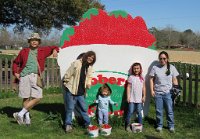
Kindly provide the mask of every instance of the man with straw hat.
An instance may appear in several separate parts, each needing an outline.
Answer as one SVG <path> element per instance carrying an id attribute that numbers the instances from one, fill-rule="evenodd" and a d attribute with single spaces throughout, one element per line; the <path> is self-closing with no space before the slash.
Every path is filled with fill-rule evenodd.
<path id="1" fill-rule="evenodd" d="M 40 76 L 41 74 L 44 70 L 45 62 L 46 58 L 52 54 L 53 54 L 53 57 L 57 57 L 57 53 L 60 49 L 56 46 L 45 46 L 41 47 L 40 45 L 41 43 L 41 39 L 38 33 L 33 33 L 28 39 L 29 47 L 25 48 L 23 48 L 13 62 L 12 70 L 15 77 L 19 82 L 19 95 L 23 100 L 23 107 L 20 112 L 13 113 L 13 116 L 20 125 L 23 124 L 30 125 L 31 121 L 29 111 L 36 105 L 37 105 L 42 97 L 42 87 L 37 85 L 37 80 Z"/>

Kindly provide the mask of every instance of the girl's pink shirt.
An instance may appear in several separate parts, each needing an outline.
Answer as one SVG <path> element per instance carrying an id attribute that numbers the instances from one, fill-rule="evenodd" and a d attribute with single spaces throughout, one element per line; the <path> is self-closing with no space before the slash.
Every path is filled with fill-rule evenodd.
<path id="1" fill-rule="evenodd" d="M 138 103 L 142 103 L 142 93 L 144 82 L 144 80 L 143 80 L 138 76 L 131 75 L 128 79 L 128 83 L 131 85 L 130 94 L 130 102 Z"/>

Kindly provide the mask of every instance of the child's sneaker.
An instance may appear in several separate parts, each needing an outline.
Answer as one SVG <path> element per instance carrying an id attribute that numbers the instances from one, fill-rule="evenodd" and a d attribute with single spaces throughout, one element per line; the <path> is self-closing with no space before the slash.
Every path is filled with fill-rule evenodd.
<path id="1" fill-rule="evenodd" d="M 66 133 L 72 132 L 72 126 L 70 125 L 66 125 L 66 130 L 65 128 Z"/>
<path id="2" fill-rule="evenodd" d="M 156 130 L 157 132 L 161 132 L 162 131 L 162 127 L 157 127 Z"/>
<path id="3" fill-rule="evenodd" d="M 175 129 L 174 128 L 170 128 L 169 130 L 171 133 L 175 133 Z"/>
<path id="4" fill-rule="evenodd" d="M 125 130 L 128 132 L 132 132 L 131 127 L 132 126 L 128 125 L 126 127 L 125 125 Z"/>
<path id="5" fill-rule="evenodd" d="M 13 116 L 18 123 L 20 125 L 24 123 L 23 121 L 23 117 L 19 116 L 18 113 L 18 112 L 14 113 L 13 112 Z"/>

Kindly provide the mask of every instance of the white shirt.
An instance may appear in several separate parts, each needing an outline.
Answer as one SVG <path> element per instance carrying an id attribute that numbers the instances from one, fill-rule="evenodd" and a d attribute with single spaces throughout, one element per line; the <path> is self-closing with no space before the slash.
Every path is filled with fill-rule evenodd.
<path id="1" fill-rule="evenodd" d="M 154 85 L 154 89 L 156 93 L 161 94 L 165 93 L 169 93 L 172 88 L 172 78 L 173 78 L 179 75 L 178 71 L 177 70 L 174 66 L 170 64 L 170 74 L 168 75 L 166 75 L 167 68 L 166 64 L 165 66 L 158 65 L 154 66 L 153 67 L 151 70 L 149 75 L 155 78 Z"/>
<path id="2" fill-rule="evenodd" d="M 130 97 L 130 102 L 138 103 L 142 103 L 142 95 L 144 80 L 140 79 L 140 77 L 138 76 L 131 75 L 128 79 L 128 83 L 131 84 Z"/>

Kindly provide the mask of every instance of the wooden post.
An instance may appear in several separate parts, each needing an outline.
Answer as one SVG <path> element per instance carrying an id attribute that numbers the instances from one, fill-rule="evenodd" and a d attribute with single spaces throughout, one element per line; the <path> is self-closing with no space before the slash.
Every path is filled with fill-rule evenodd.
<path id="1" fill-rule="evenodd" d="M 188 104 L 191 105 L 192 105 L 192 66 L 190 63 L 189 68 L 189 91 Z"/>
<path id="2" fill-rule="evenodd" d="M 9 91 L 8 90 L 8 60 L 9 59 L 5 58 L 5 68 L 4 66 L 5 71 L 4 69 L 5 75 L 5 92 Z"/>
<path id="3" fill-rule="evenodd" d="M 8 78 L 9 80 L 8 79 L 9 83 L 8 81 L 9 85 L 9 89 L 12 90 L 13 77 L 12 76 L 12 59 L 9 59 L 10 62 L 9 63 L 8 68 L 9 66 L 8 74 L 9 74 Z"/>
<path id="4" fill-rule="evenodd" d="M 55 75 L 56 79 L 56 86 L 59 87 L 59 79 L 61 78 L 59 72 L 60 74 L 59 67 L 57 61 L 56 62 L 56 68 L 55 66 L 56 72 L 56 77 Z"/>
<path id="5" fill-rule="evenodd" d="M 54 60 L 55 59 L 51 58 L 51 87 L 55 87 L 55 82 L 54 78 L 55 80 L 54 76 L 56 75 L 54 75 L 55 71 L 54 73 L 55 68 L 54 64 L 55 66 L 54 61 Z"/>
<path id="6" fill-rule="evenodd" d="M 182 86 L 181 84 L 181 80 L 180 75 L 183 75 L 183 71 L 181 69 L 181 63 L 177 63 L 176 66 L 177 69 L 179 73 L 179 74 L 178 78 L 177 76 L 178 84 Z M 180 96 L 179 98 L 178 96 L 178 101 L 180 101 L 182 96 Z"/>
<path id="7" fill-rule="evenodd" d="M 44 88 L 46 88 L 47 82 L 46 69 L 47 71 L 46 66 L 46 62 L 45 65 L 44 70 L 42 74 L 43 76 Z"/>
<path id="8" fill-rule="evenodd" d="M 172 62 L 174 63 L 171 63 L 177 70 L 179 73 L 180 74 L 181 74 L 180 69 L 180 64 L 178 63 Z M 180 83 L 180 76 L 177 77 L 178 83 L 179 85 Z M 180 96 L 179 99 L 178 101 L 180 101 Z"/>
<path id="9" fill-rule="evenodd" d="M 15 82 L 15 77 L 12 73 L 12 67 L 14 59 L 14 58 L 11 59 L 10 70 L 10 83 L 12 91 L 16 91 L 17 93 L 18 89 L 18 83 Z"/>
<path id="10" fill-rule="evenodd" d="M 59 83 L 60 80 L 59 79 L 61 78 L 59 69 L 59 65 L 58 64 L 56 60 L 56 75 L 57 73 L 56 79 L 57 87 L 61 86 L 59 85 L 60 81 Z"/>
<path id="11" fill-rule="evenodd" d="M 180 75 L 182 74 L 182 69 L 181 71 L 180 63 L 177 64 L 177 69 Z M 178 82 L 180 85 L 180 80 L 181 82 L 180 77 L 179 75 Z"/>
<path id="12" fill-rule="evenodd" d="M 47 60 L 47 72 L 46 76 L 47 76 L 46 88 L 49 88 L 49 84 L 50 74 L 50 66 L 49 57 Z"/>
<path id="13" fill-rule="evenodd" d="M 0 59 L 0 90 L 1 92 L 3 90 L 2 86 L 3 88 L 2 83 L 3 85 L 2 80 L 2 59 Z"/>
<path id="14" fill-rule="evenodd" d="M 195 67 L 195 90 L 194 103 L 197 108 L 198 106 L 198 86 L 199 78 L 198 80 L 199 76 L 198 78 L 199 72 L 199 67 L 197 64 Z"/>
<path id="15" fill-rule="evenodd" d="M 62 85 L 62 81 L 60 71 L 60 69 L 59 65 L 57 70 L 58 76 L 58 87 L 60 87 L 61 89 Z M 66 68 L 66 70 L 67 70 L 67 69 Z"/>
<path id="16" fill-rule="evenodd" d="M 184 64 L 183 67 L 183 103 L 185 106 L 186 102 L 186 79 L 187 81 L 186 74 L 186 64 Z"/>

